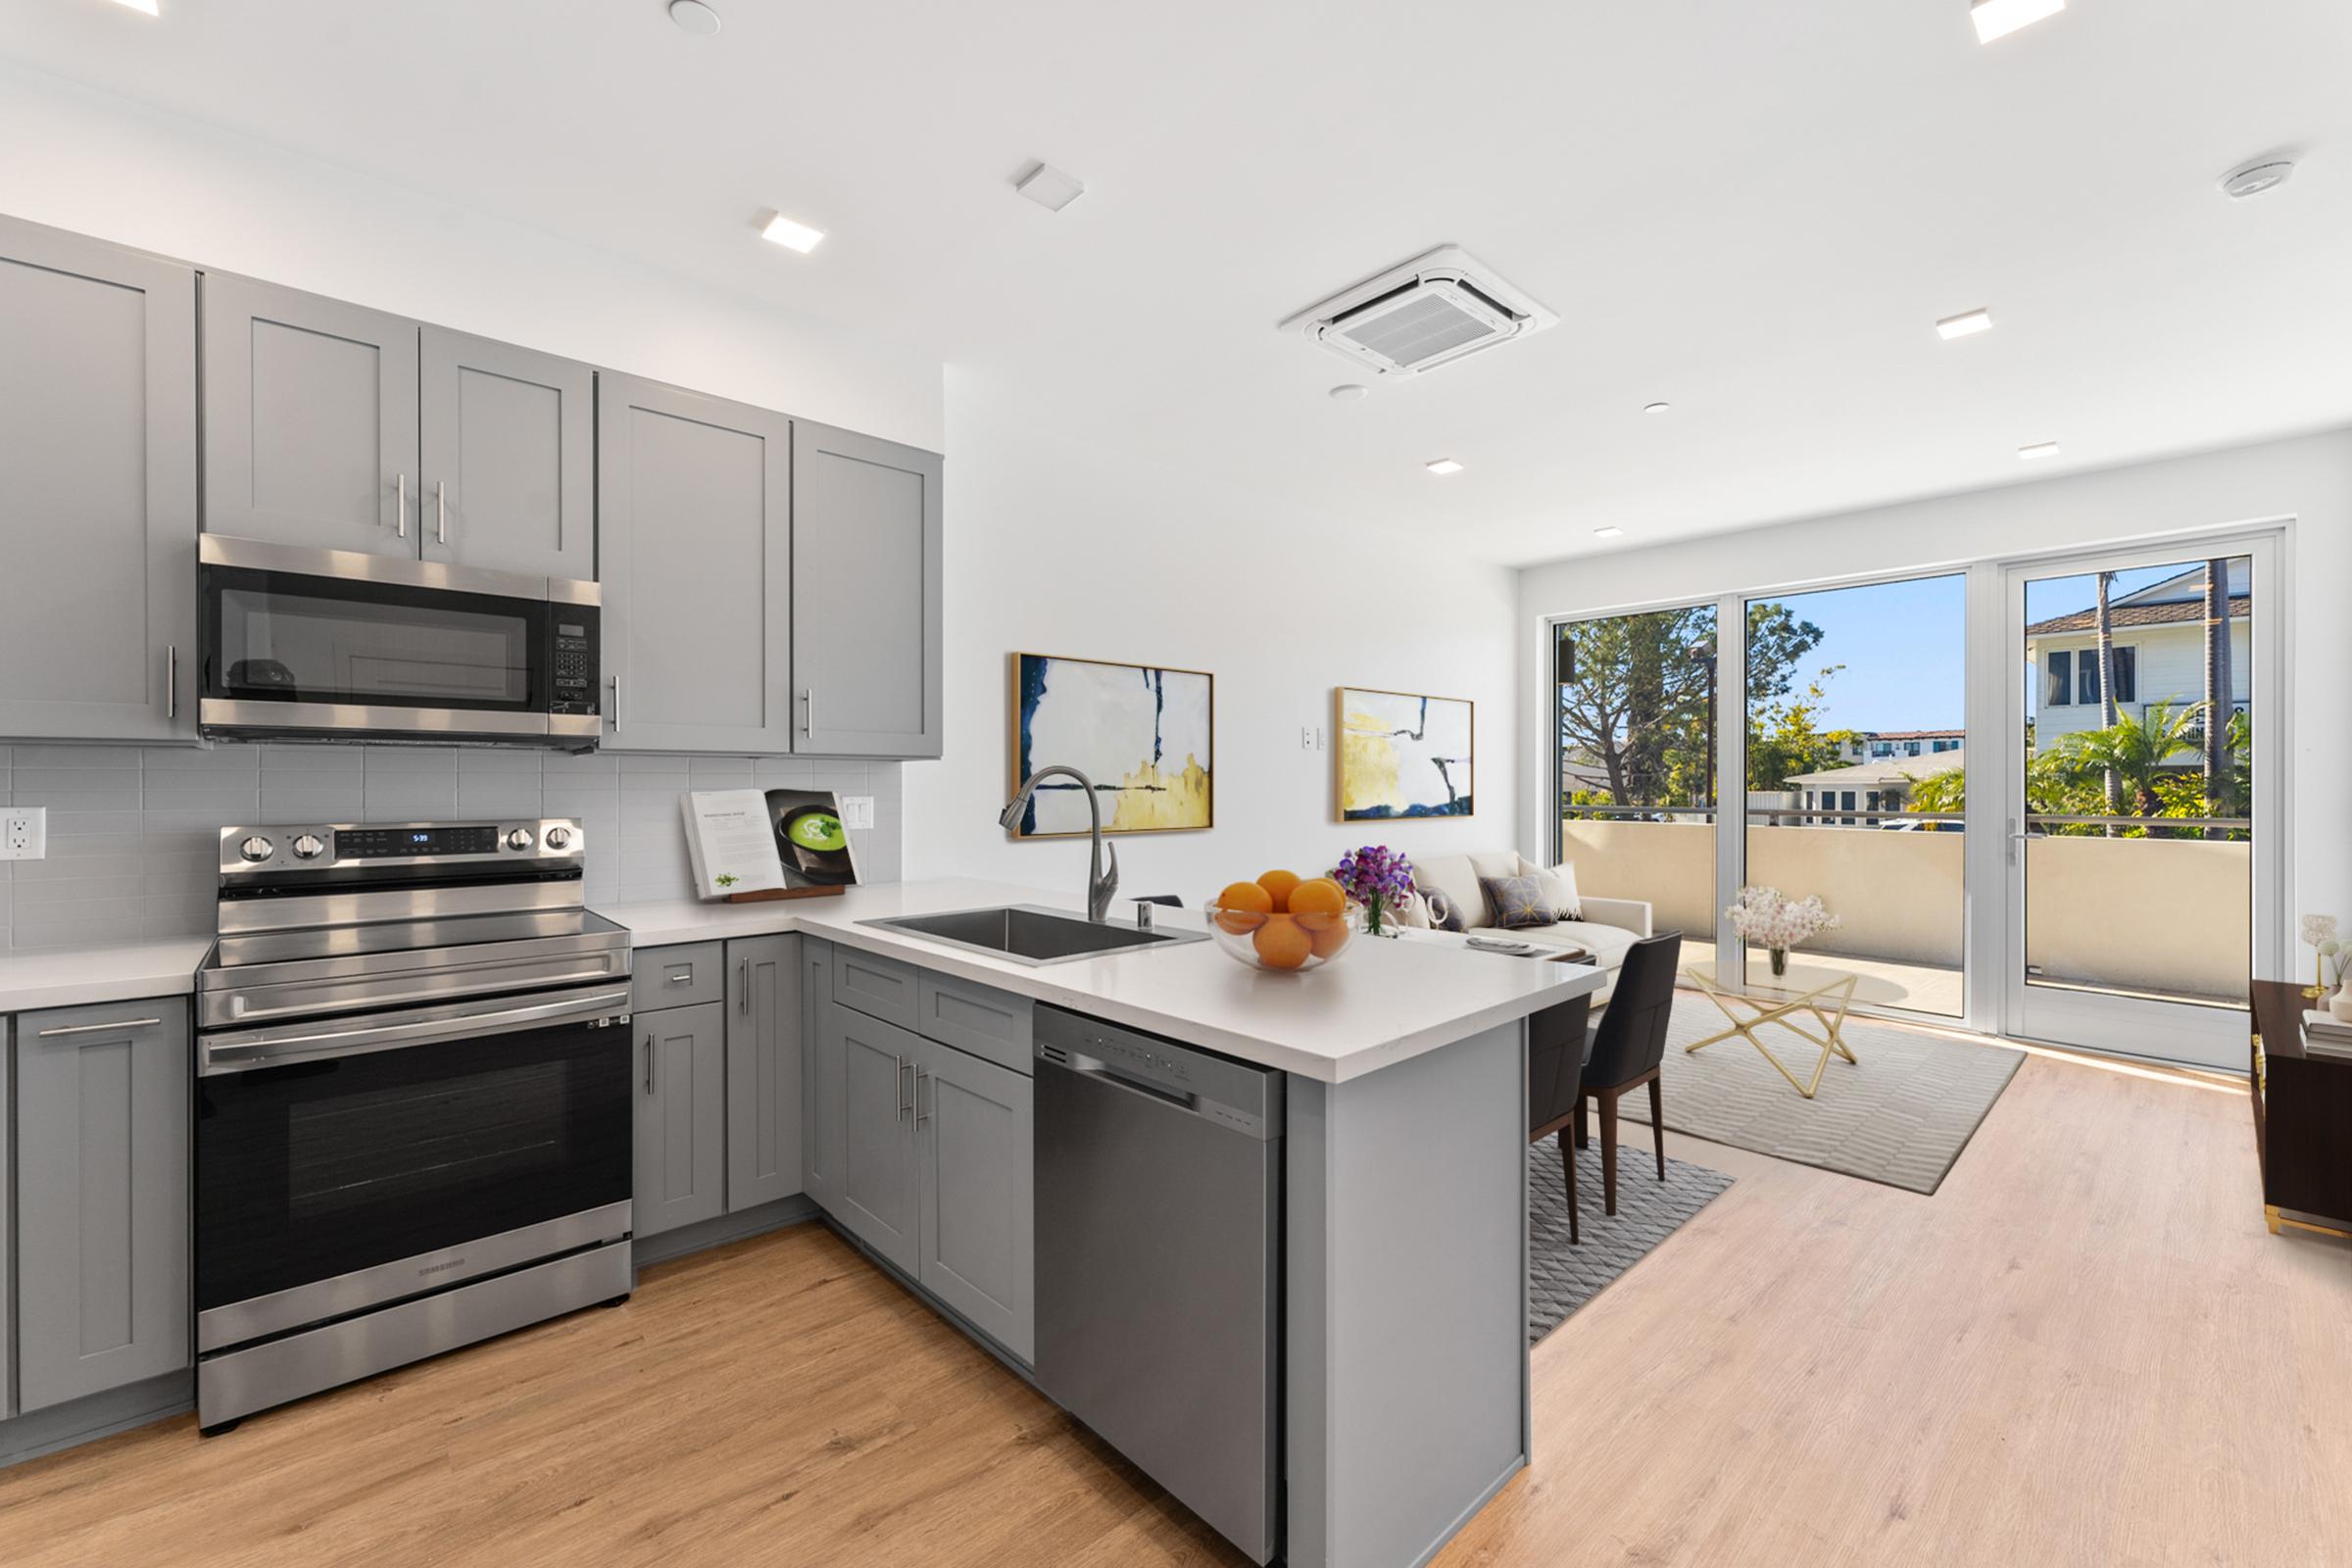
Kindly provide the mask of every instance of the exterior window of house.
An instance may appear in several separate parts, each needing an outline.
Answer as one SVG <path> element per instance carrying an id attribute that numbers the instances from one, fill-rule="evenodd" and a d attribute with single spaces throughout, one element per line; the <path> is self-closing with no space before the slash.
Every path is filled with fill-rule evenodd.
<path id="1" fill-rule="evenodd" d="M 1869 791 L 1866 798 L 1866 809 L 1876 812 L 1881 808 L 1882 799 L 1882 793 L 1878 791 Z"/>
<path id="2" fill-rule="evenodd" d="M 2111 653 L 2111 658 L 2116 700 L 2119 704 L 2128 705 L 2135 702 L 2135 649 L 2129 647 L 2114 647 Z"/>
<path id="3" fill-rule="evenodd" d="M 1922 755 L 1922 747 L 1920 742 L 1914 741 L 1906 743 L 1906 756 L 1915 757 Z"/>
<path id="4" fill-rule="evenodd" d="M 1872 756 L 1880 758 L 1890 758 L 1893 754 L 1893 743 L 1886 741 L 1879 741 L 1872 744 Z"/>
<path id="5" fill-rule="evenodd" d="M 1856 804 L 1856 796 L 1854 791 L 1848 790 L 1842 792 L 1842 799 L 1841 809 L 1848 812 L 1854 811 Z"/>
<path id="6" fill-rule="evenodd" d="M 2079 703 L 2083 706 L 2094 706 L 2100 703 L 2100 699 L 2097 659 L 2094 652 L 2086 651 L 2079 662 L 2077 685 Z"/>
<path id="7" fill-rule="evenodd" d="M 2071 706 L 2073 698 L 2073 654 L 2067 651 L 2052 651 L 2045 655 L 2045 677 L 2044 706 L 2052 707 Z"/>

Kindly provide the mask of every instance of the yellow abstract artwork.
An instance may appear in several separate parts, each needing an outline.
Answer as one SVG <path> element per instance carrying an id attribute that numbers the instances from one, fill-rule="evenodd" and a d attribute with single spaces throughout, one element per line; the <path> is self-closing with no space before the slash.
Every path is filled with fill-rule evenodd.
<path id="1" fill-rule="evenodd" d="M 1467 700 L 1340 687 L 1337 700 L 1339 741 L 1336 763 L 1339 817 L 1347 821 L 1473 815 L 1474 705 Z"/>

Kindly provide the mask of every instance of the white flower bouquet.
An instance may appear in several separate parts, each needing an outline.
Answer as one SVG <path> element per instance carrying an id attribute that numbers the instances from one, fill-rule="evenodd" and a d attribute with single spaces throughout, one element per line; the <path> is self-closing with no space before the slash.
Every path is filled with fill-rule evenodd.
<path id="1" fill-rule="evenodd" d="M 1839 926 L 1839 918 L 1828 912 L 1817 895 L 1792 901 L 1776 888 L 1750 885 L 1740 889 L 1734 904 L 1725 912 L 1732 925 L 1747 944 L 1768 949 L 1774 975 L 1786 974 L 1788 951 L 1824 930 Z"/>

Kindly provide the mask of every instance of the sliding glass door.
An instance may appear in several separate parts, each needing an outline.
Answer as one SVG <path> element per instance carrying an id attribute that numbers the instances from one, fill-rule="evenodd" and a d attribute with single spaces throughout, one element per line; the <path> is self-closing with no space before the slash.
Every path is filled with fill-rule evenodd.
<path id="1" fill-rule="evenodd" d="M 2009 710 L 2000 758 L 2006 795 L 2004 1030 L 2025 1037 L 2165 1060 L 2242 1068 L 2247 1046 L 2246 992 L 2258 942 L 2258 912 L 2277 902 L 2268 860 L 2278 795 L 2270 701 L 2277 644 L 2273 542 L 2264 536 L 2149 551 L 2114 552 L 2014 565 L 2006 573 Z"/>

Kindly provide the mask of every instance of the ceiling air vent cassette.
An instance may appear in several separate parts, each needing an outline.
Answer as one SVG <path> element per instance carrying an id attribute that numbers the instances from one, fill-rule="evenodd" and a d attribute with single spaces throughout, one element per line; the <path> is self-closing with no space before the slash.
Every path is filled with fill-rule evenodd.
<path id="1" fill-rule="evenodd" d="M 1421 373 L 1557 323 L 1557 314 L 1502 280 L 1460 248 L 1448 244 L 1370 278 L 1282 322 L 1283 330 L 1299 329 L 1332 351 L 1381 375 L 1401 376 Z"/>

